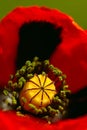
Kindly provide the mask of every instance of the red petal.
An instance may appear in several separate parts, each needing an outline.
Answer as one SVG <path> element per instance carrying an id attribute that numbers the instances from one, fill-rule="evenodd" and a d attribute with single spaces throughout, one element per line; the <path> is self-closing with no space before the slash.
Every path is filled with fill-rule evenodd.
<path id="1" fill-rule="evenodd" d="M 23 8 L 25 7 L 21 7 L 14 10 L 10 13 L 1 21 L 0 26 L 0 63 L 1 61 L 0 68 L 0 83 L 2 84 L 6 84 L 10 74 L 15 72 L 15 66 L 16 52 L 18 44 L 18 33 L 19 29 L 23 23 L 34 20 L 37 21 L 43 20 L 46 21 L 53 23 L 57 26 L 61 26 L 63 27 L 62 40 L 62 44 L 58 47 L 56 48 L 54 53 L 52 55 L 50 60 L 53 64 L 61 69 L 67 74 L 67 82 L 69 83 L 70 87 L 70 88 L 73 92 L 77 91 L 87 84 L 87 79 L 86 81 L 87 75 L 87 33 L 74 23 L 72 18 L 64 14 L 57 10 L 50 9 L 42 7 L 43 8 L 35 7 L 29 7 Z M 35 118 L 34 117 L 26 116 L 20 117 L 22 116 L 18 116 L 13 112 L 4 112 L 0 111 L 0 129 L 3 130 L 16 130 L 14 129 L 23 130 L 30 130 L 28 129 L 36 130 L 36 129 L 40 130 L 44 130 L 48 129 L 53 130 L 64 130 L 68 129 L 73 130 L 85 130 L 87 129 L 87 125 L 86 120 L 87 120 L 87 116 L 82 117 L 74 119 L 70 119 L 62 121 L 49 125 L 48 123 Z"/>
<path id="2" fill-rule="evenodd" d="M 51 57 L 51 63 L 55 65 L 55 66 L 60 68 L 67 76 L 67 83 L 68 83 L 70 88 L 72 92 L 76 92 L 82 88 L 86 87 L 87 85 L 87 78 L 86 80 L 87 74 L 87 33 L 83 30 L 77 26 L 75 26 L 73 25 L 73 21 L 71 22 L 66 24 L 67 26 L 67 30 L 64 31 L 62 35 L 64 35 L 63 37 L 63 41 L 61 45 L 58 47 L 57 48 L 54 53 Z"/>
<path id="3" fill-rule="evenodd" d="M 19 38 L 18 33 L 19 29 L 22 25 L 24 23 L 30 21 L 39 21 L 44 20 L 42 21 L 47 21 L 51 22 L 55 24 L 56 23 L 57 25 L 58 18 L 56 17 L 60 17 L 61 19 L 61 13 L 54 10 L 54 11 L 50 9 L 45 8 L 41 7 L 43 8 L 35 7 L 29 7 L 23 8 L 25 7 L 21 7 L 17 8 L 10 13 L 4 18 L 2 20 L 0 24 L 0 51 L 1 49 L 0 54 L 0 60 L 2 64 L 0 64 L 0 84 L 6 84 L 9 78 L 9 76 L 12 72 L 13 74 L 15 70 L 15 63 L 17 50 L 18 42 L 18 36 Z M 66 15 L 62 15 L 63 19 L 67 17 Z"/>
<path id="4" fill-rule="evenodd" d="M 39 120 L 36 119 L 32 117 L 28 116 L 18 116 L 13 112 L 4 112 L 0 111 L 0 129 L 3 130 L 16 130 L 14 129 L 23 130 L 31 130 L 29 129 L 34 130 L 55 130 L 53 129 L 58 130 L 69 130 L 67 129 L 74 130 L 85 130 L 87 129 L 87 125 L 86 120 L 87 122 L 87 116 L 84 116 L 79 118 L 73 119 L 69 119 L 61 121 L 58 122 L 53 124 L 49 124 L 46 122 Z"/>
<path id="5" fill-rule="evenodd" d="M 52 55 L 50 60 L 53 64 L 61 69 L 67 76 L 67 81 L 70 86 L 70 88 L 72 91 L 73 92 L 77 91 L 86 85 L 87 85 L 87 79 L 86 81 L 87 73 L 87 33 L 77 25 L 76 24 L 71 17 L 70 17 L 63 13 L 59 11 L 54 9 L 50 9 L 43 7 L 21 7 L 17 8 L 10 13 L 4 18 L 3 19 L 0 24 L 0 63 L 1 61 L 0 68 L 0 84 L 6 84 L 9 78 L 9 76 L 10 74 L 15 72 L 15 63 L 17 51 L 18 41 L 18 33 L 19 29 L 23 23 L 31 21 L 47 21 L 56 25 L 57 26 L 62 26 L 63 30 L 62 37 L 62 42 L 60 46 L 56 48 L 54 53 Z"/>

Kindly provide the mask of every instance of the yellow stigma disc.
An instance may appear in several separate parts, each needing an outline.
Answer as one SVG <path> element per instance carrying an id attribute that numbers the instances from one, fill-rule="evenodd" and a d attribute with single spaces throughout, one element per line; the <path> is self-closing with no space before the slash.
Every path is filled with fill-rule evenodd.
<path id="1" fill-rule="evenodd" d="M 21 92 L 20 93 L 20 98 L 19 96 L 21 106 L 25 109 L 25 110 L 30 111 L 29 104 L 33 104 L 34 105 L 38 108 L 46 107 L 47 105 L 51 104 L 53 98 L 56 93 L 57 93 L 56 90 L 54 83 L 47 75 L 40 74 L 38 75 L 35 74 L 33 78 L 32 78 L 27 82 L 25 84 Z"/>

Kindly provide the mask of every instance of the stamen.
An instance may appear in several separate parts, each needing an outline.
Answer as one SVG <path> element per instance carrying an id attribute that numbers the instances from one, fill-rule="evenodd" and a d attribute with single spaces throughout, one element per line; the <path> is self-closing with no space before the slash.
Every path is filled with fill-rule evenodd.
<path id="1" fill-rule="evenodd" d="M 69 96 L 70 90 L 68 90 L 68 86 L 66 83 L 66 78 L 64 74 L 58 69 L 56 68 L 47 61 L 49 60 L 41 61 L 43 62 L 38 61 L 38 59 L 37 57 L 35 61 L 35 58 L 32 62 L 30 61 L 26 61 L 25 65 L 19 70 L 17 70 L 16 74 L 11 76 L 10 80 L 8 81 L 8 85 L 4 91 L 4 95 L 8 97 L 9 97 L 9 92 L 13 95 L 10 97 L 12 102 L 12 106 L 14 109 L 15 107 L 17 111 L 23 111 L 29 113 L 33 113 L 31 114 L 36 115 L 43 118 L 48 117 L 48 122 L 50 119 L 51 123 L 53 118 L 54 120 L 56 116 L 56 114 L 59 115 L 59 113 L 63 116 L 66 111 L 67 106 L 69 102 L 69 100 L 67 97 Z M 30 69 L 30 71 L 28 71 L 28 70 L 30 66 L 33 66 L 32 74 Z M 51 77 L 52 76 L 54 77 Z"/>

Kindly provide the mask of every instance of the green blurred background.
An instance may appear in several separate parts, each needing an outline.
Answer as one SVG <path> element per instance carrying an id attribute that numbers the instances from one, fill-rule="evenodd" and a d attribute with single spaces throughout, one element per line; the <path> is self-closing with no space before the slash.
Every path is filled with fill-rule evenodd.
<path id="1" fill-rule="evenodd" d="M 1 19 L 6 15 L 12 10 L 18 6 L 30 6 L 34 5 L 45 6 L 52 8 L 56 8 L 68 14 L 73 17 L 76 22 L 82 27 L 85 29 L 87 29 L 87 0 L 0 0 L 0 19 Z"/>

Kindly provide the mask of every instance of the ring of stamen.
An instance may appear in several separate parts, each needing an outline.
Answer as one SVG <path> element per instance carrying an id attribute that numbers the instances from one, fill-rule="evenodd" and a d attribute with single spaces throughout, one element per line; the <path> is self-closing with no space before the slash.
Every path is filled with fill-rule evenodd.
<path id="1" fill-rule="evenodd" d="M 48 121 L 50 117 L 53 118 L 57 115 L 60 115 L 64 116 L 66 111 L 67 111 L 67 106 L 69 102 L 69 99 L 68 99 L 70 92 L 70 90 L 68 90 L 68 86 L 66 83 L 66 77 L 62 72 L 62 71 L 57 68 L 56 68 L 51 64 L 50 64 L 48 60 L 43 61 L 39 61 L 39 58 L 36 62 L 35 58 L 36 59 L 35 57 L 32 62 L 30 61 L 26 61 L 25 65 L 17 71 L 15 75 L 11 75 L 11 76 L 10 80 L 9 80 L 4 93 L 8 96 L 9 91 L 12 95 L 12 108 L 23 113 L 33 113 L 33 115 L 36 115 L 40 117 L 45 118 L 46 118 Z M 48 116 L 48 120 L 47 118 Z"/>

